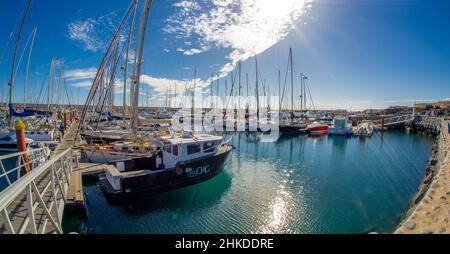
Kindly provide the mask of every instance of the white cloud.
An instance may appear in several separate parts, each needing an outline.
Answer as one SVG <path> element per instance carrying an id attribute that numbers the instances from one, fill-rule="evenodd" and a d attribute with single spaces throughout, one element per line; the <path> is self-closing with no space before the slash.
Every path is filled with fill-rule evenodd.
<path id="1" fill-rule="evenodd" d="M 141 83 L 149 86 L 153 88 L 157 92 L 161 94 L 165 94 L 169 90 L 171 90 L 173 94 L 176 87 L 176 95 L 182 95 L 187 90 L 193 89 L 194 84 L 194 80 L 177 80 L 164 78 L 160 78 L 152 77 L 148 75 L 141 75 Z M 209 84 L 208 81 L 203 81 L 197 78 L 196 85 L 197 88 L 204 88 L 210 85 Z"/>
<path id="2" fill-rule="evenodd" d="M 88 51 L 96 52 L 99 50 L 105 50 L 109 41 L 107 40 L 112 37 L 115 26 L 117 25 L 115 20 L 116 16 L 116 11 L 107 14 L 103 16 L 89 18 L 85 20 L 79 20 L 71 23 L 67 25 L 68 31 L 68 38 L 74 41 L 81 43 L 83 50 Z"/>
<path id="3" fill-rule="evenodd" d="M 220 77 L 223 77 L 235 68 L 239 60 L 244 61 L 252 56 L 262 53 L 285 38 L 300 18 L 311 6 L 312 0 L 285 0 L 281 1 L 265 0 L 214 0 L 210 1 L 200 0 L 193 1 L 182 1 L 173 5 L 179 9 L 176 13 L 167 19 L 167 25 L 164 30 L 168 33 L 174 34 L 197 41 L 202 48 L 194 48 L 186 50 L 179 48 L 178 51 L 186 55 L 191 55 L 205 52 L 212 47 L 228 48 L 232 50 L 227 57 L 228 61 L 221 69 Z"/>
<path id="4" fill-rule="evenodd" d="M 92 85 L 92 81 L 80 81 L 82 82 L 77 82 L 71 85 L 74 87 L 79 88 L 90 88 Z"/>
<path id="5" fill-rule="evenodd" d="M 95 77 L 97 72 L 97 69 L 95 68 L 88 68 L 86 69 L 79 69 L 69 70 L 65 72 L 65 76 L 67 81 L 73 81 L 91 79 L 92 81 Z"/>
<path id="6" fill-rule="evenodd" d="M 208 47 L 204 47 L 199 49 L 195 48 L 194 48 L 184 51 L 183 52 L 184 55 L 188 55 L 189 56 L 199 54 L 204 52 L 208 50 Z"/>

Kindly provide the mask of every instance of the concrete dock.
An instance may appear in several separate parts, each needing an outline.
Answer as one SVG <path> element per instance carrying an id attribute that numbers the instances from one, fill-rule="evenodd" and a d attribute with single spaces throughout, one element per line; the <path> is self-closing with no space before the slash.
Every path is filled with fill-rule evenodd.
<path id="1" fill-rule="evenodd" d="M 450 160 L 450 136 L 448 128 L 448 121 L 441 121 L 441 132 L 438 138 L 438 151 L 436 163 L 437 170 L 430 182 L 428 190 L 424 191 L 423 197 L 409 212 L 407 217 L 395 232 L 397 234 L 446 234 L 450 233 Z M 423 187 L 427 185 L 422 185 Z"/>

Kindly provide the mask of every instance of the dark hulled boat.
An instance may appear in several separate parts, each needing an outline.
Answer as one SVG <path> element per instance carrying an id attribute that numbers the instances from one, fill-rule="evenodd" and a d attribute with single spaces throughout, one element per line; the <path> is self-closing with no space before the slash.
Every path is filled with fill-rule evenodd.
<path id="1" fill-rule="evenodd" d="M 111 200 L 119 200 L 125 197 L 140 195 L 152 195 L 196 184 L 210 179 L 219 174 L 226 160 L 233 149 L 231 145 L 222 144 L 222 137 L 207 135 L 197 135 L 187 132 L 181 137 L 162 138 L 161 143 L 162 150 L 152 156 L 116 162 L 106 168 L 104 175 L 100 176 L 100 187 L 107 198 Z"/>

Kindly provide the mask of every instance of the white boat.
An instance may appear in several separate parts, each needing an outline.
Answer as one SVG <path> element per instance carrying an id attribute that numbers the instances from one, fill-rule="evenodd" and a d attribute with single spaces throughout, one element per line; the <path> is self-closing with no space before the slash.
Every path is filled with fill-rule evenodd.
<path id="1" fill-rule="evenodd" d="M 93 163 L 109 163 L 117 161 L 131 159 L 141 157 L 154 152 L 158 150 L 158 146 L 157 146 L 150 142 L 143 143 L 127 142 L 116 142 L 109 145 L 90 145 L 81 147 L 84 156 L 86 161 Z"/>
<path id="2" fill-rule="evenodd" d="M 373 135 L 374 129 L 373 124 L 370 122 L 364 122 L 360 124 L 353 130 L 353 132 L 355 136 L 366 137 L 370 137 Z"/>
<path id="3" fill-rule="evenodd" d="M 55 137 L 55 131 L 51 130 L 29 130 L 25 131 L 26 138 L 33 139 L 31 140 L 43 142 L 48 141 L 54 141 Z"/>
<path id="4" fill-rule="evenodd" d="M 318 136 L 322 135 L 327 134 L 329 129 L 328 125 L 319 123 L 320 122 L 314 122 L 314 123 L 310 125 L 309 124 L 307 129 L 310 135 L 314 136 Z"/>
<path id="5" fill-rule="evenodd" d="M 11 134 L 0 139 L 0 152 L 16 152 L 18 151 L 17 144 L 17 139 L 15 133 L 9 133 Z M 26 144 L 28 145 L 33 142 L 35 141 L 27 138 L 26 139 Z"/>

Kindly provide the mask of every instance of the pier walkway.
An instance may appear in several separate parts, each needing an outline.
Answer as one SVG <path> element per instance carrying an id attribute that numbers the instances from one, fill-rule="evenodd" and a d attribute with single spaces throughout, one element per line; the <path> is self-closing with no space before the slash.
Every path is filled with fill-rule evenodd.
<path id="1" fill-rule="evenodd" d="M 408 115 L 403 115 L 391 117 L 380 120 L 372 121 L 372 122 L 376 128 L 380 129 L 381 128 L 399 124 L 406 123 L 414 121 L 415 117 L 415 113 Z"/>
<path id="2" fill-rule="evenodd" d="M 63 233 L 62 228 L 62 217 L 65 205 L 80 196 L 74 192 L 70 193 L 70 187 L 74 180 L 73 173 L 78 166 L 78 157 L 72 149 L 76 141 L 76 133 L 78 126 L 76 123 L 69 127 L 62 141 L 51 155 L 50 159 L 32 170 L 27 174 L 23 176 L 0 193 L 0 234 L 8 233 L 13 234 L 40 234 Z"/>
<path id="3" fill-rule="evenodd" d="M 432 180 L 429 188 L 425 193 L 422 200 L 413 208 L 411 210 L 405 221 L 403 221 L 395 233 L 400 234 L 445 234 L 450 233 L 450 156 L 450 135 L 448 129 L 448 121 L 443 120 L 440 127 L 441 131 L 438 141 L 437 170 Z"/>

